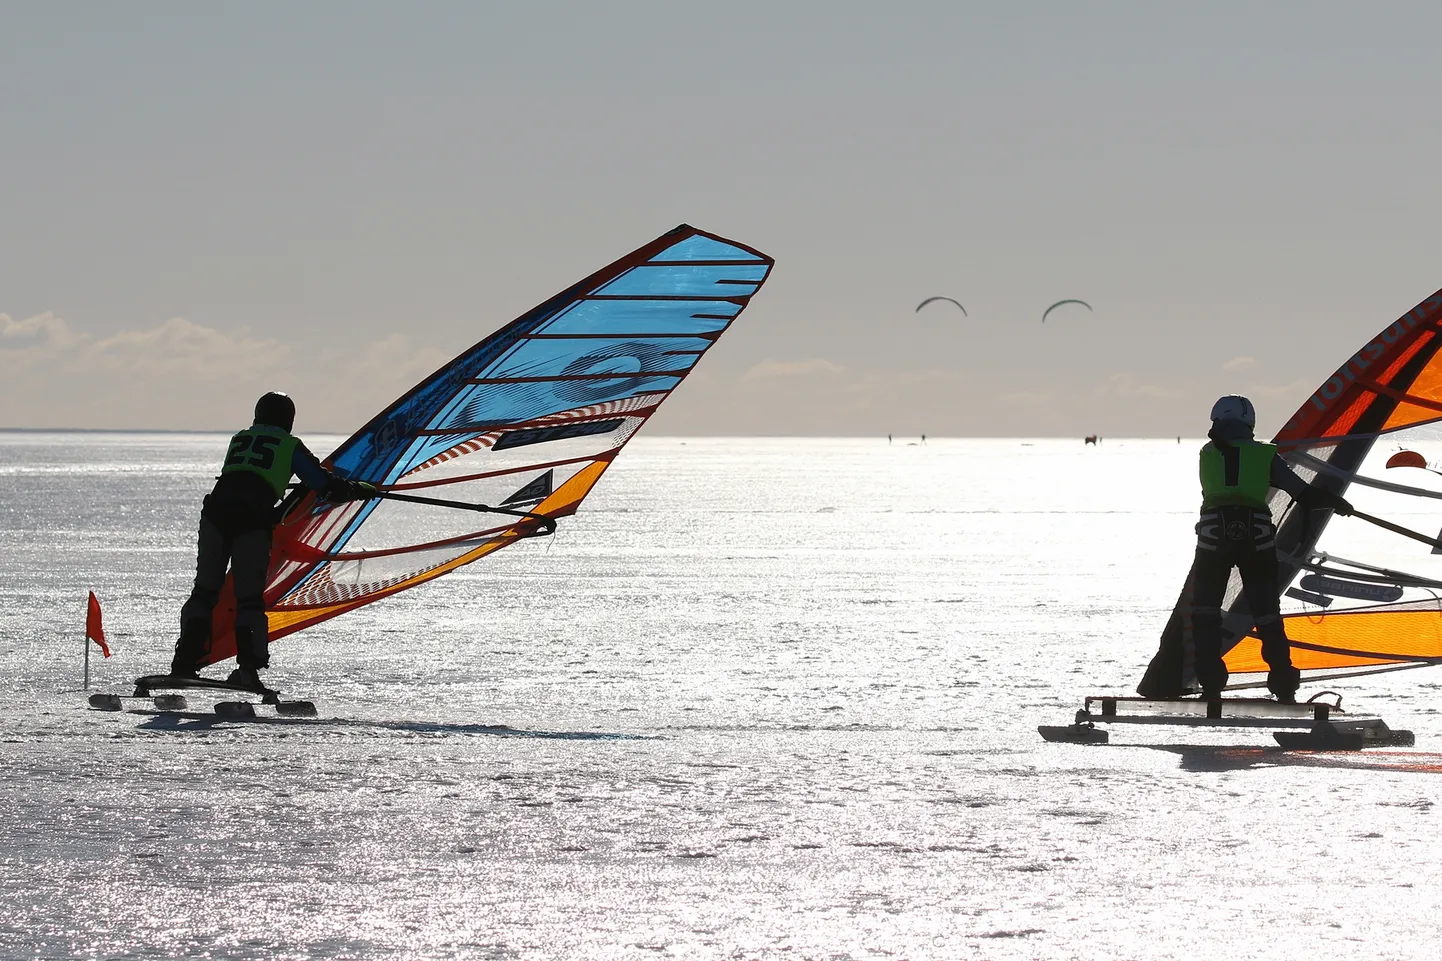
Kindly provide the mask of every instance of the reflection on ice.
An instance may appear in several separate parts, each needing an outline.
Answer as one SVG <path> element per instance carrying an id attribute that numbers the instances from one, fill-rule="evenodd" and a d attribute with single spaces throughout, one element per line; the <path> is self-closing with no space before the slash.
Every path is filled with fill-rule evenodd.
<path id="1" fill-rule="evenodd" d="M 168 662 L 176 609 L 193 576 L 194 507 L 213 475 L 214 438 L 65 435 L 66 442 L 0 435 L 0 457 L 74 464 L 77 470 L 7 475 L 0 527 L 0 665 L 11 693 L 0 716 L 0 957 L 439 958 L 825 957 L 1190 959 L 1218 954 L 1283 961 L 1302 951 L 1337 958 L 1431 959 L 1442 898 L 1432 880 L 1437 759 L 1442 727 L 1431 670 L 1347 681 L 1347 702 L 1414 728 L 1422 750 L 1325 757 L 1255 749 L 1256 733 L 1136 728 L 1135 746 L 1090 748 L 1041 742 L 1035 725 L 1071 715 L 1085 694 L 1129 692 L 1154 648 L 1192 554 L 1196 445 L 1167 442 L 945 441 L 910 447 L 871 440 L 638 439 L 557 535 L 277 642 L 267 681 L 318 705 L 321 718 L 219 722 L 85 711 L 78 678 L 85 591 L 102 597 L 115 658 L 92 664 L 97 689 L 114 690 Z M 352 583 L 375 576 L 377 558 L 333 569 Z M 1436 577 L 1442 560 L 1421 549 L 1405 569 Z M 165 463 L 174 484 L 134 484 L 147 465 Z M 816 500 L 817 465 L 826 465 L 824 502 Z"/>

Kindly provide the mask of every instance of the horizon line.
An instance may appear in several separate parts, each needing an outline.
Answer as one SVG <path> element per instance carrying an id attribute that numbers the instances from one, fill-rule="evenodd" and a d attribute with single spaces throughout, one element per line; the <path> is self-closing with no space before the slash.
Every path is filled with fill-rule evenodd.
<path id="1" fill-rule="evenodd" d="M 661 434 L 651 433 L 643 436 L 656 438 L 689 439 L 855 439 L 882 438 L 904 440 L 924 437 L 930 439 L 960 439 L 1085 440 L 1088 435 L 1056 435 L 994 434 L 972 435 L 932 434 L 742 434 Z M 227 436 L 235 433 L 233 429 L 208 428 L 92 428 L 70 427 L 26 427 L 0 426 L 0 433 L 31 434 L 101 434 L 124 435 L 164 434 L 185 435 L 214 435 Z M 1097 439 L 1134 440 L 1199 439 L 1206 435 L 1190 438 L 1186 435 L 1115 434 L 1111 435 L 1094 435 Z M 352 436 L 342 431 L 316 429 L 304 433 Z"/>

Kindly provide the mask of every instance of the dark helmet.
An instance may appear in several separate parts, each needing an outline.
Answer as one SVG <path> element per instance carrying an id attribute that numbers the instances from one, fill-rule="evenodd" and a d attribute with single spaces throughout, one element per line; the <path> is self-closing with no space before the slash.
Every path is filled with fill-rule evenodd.
<path id="1" fill-rule="evenodd" d="M 1249 428 L 1255 428 L 1256 422 L 1256 415 L 1254 407 L 1247 397 L 1239 395 L 1227 395 L 1217 400 L 1211 411 L 1211 421 L 1216 422 L 1226 420 L 1238 421 L 1244 424 Z"/>
<path id="2" fill-rule="evenodd" d="M 278 427 L 288 432 L 292 429 L 295 415 L 295 405 L 291 398 L 283 392 L 268 392 L 257 401 L 254 412 L 255 423 Z"/>

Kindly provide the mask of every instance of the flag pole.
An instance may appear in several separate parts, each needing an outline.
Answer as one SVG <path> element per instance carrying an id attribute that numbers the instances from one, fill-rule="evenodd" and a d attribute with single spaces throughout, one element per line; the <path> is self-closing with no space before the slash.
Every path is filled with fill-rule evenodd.
<path id="1" fill-rule="evenodd" d="M 89 681 L 89 645 L 91 642 L 88 633 L 82 639 L 84 647 L 84 674 L 83 689 L 88 691 Z"/>

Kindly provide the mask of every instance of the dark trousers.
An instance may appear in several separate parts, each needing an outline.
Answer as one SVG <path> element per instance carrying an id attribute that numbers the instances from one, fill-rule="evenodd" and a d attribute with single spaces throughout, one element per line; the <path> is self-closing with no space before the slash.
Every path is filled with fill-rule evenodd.
<path id="1" fill-rule="evenodd" d="M 1281 699 L 1291 700 L 1299 684 L 1299 672 L 1291 665 L 1290 646 L 1279 612 L 1278 565 L 1275 550 L 1275 532 L 1269 512 L 1241 506 L 1227 506 L 1204 510 L 1197 526 L 1198 539 L 1193 569 L 1192 624 L 1196 674 L 1205 694 L 1219 695 L 1229 679 L 1222 653 L 1222 605 L 1232 568 L 1239 570 L 1245 597 L 1262 643 L 1262 655 L 1269 668 L 1267 687 Z"/>
<path id="2" fill-rule="evenodd" d="M 268 628 L 264 606 L 264 589 L 270 566 L 271 532 L 269 528 L 243 530 L 228 534 L 213 522 L 203 517 L 199 527 L 197 547 L 197 571 L 192 592 L 181 612 L 181 632 L 172 666 L 172 672 L 194 671 L 209 648 L 212 612 L 219 598 L 228 566 L 233 574 L 237 609 L 235 628 L 238 667 L 255 671 L 268 666 Z"/>

